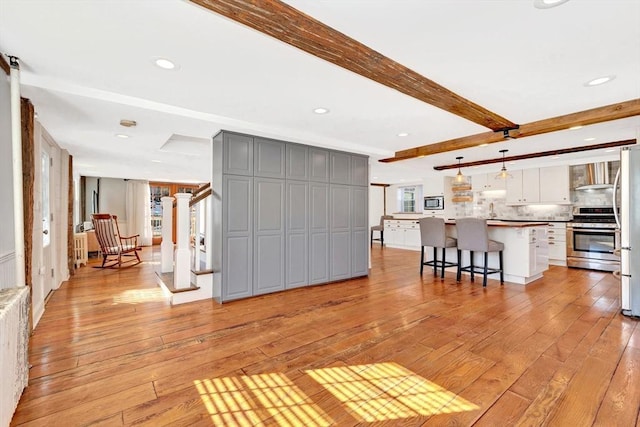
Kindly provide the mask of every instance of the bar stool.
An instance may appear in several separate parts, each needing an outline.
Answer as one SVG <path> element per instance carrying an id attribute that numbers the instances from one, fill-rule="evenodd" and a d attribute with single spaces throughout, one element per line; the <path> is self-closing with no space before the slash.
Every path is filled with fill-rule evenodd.
<path id="1" fill-rule="evenodd" d="M 457 236 L 458 234 L 457 254 L 459 262 L 457 273 L 457 281 L 461 281 L 461 272 L 466 271 L 470 272 L 471 281 L 474 282 L 474 273 L 477 272 L 483 274 L 483 287 L 486 287 L 487 279 L 488 274 L 500 273 L 500 283 L 504 284 L 503 257 L 504 244 L 499 242 L 488 239 L 488 228 L 486 219 L 472 218 L 461 218 L 456 220 Z M 499 258 L 499 268 L 488 268 L 488 252 L 498 252 Z M 474 266 L 474 252 L 484 252 L 484 265 L 481 271 L 477 268 L 481 266 Z M 470 250 L 470 265 L 462 268 L 461 255 L 462 250 Z"/>
<path id="2" fill-rule="evenodd" d="M 393 216 L 389 215 L 383 215 L 380 219 L 380 223 L 379 225 L 371 226 L 370 237 L 370 246 L 374 245 L 373 244 L 373 241 L 376 240 L 381 242 L 381 246 L 384 246 L 384 220 L 387 219 L 393 219 Z M 378 231 L 380 234 L 380 238 L 374 239 L 373 237 L 374 231 Z"/>
<path id="3" fill-rule="evenodd" d="M 441 266 L 441 278 L 444 278 L 445 267 L 456 266 L 459 264 L 446 261 L 446 248 L 456 247 L 457 243 L 456 239 L 446 236 L 444 219 L 431 217 L 426 217 L 419 220 L 421 236 L 421 252 L 420 273 L 422 276 L 424 265 L 433 266 L 434 276 L 437 275 L 437 268 Z M 425 246 L 433 247 L 433 261 L 425 261 Z M 442 247 L 442 260 L 437 260 L 437 249 Z"/>

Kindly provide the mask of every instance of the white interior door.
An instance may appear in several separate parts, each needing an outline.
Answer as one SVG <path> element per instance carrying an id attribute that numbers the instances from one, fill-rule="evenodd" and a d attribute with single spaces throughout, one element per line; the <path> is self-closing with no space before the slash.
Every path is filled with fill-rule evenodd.
<path id="1" fill-rule="evenodd" d="M 42 223 L 42 265 L 43 287 L 43 296 L 45 299 L 54 287 L 52 251 L 53 234 L 54 230 L 52 222 L 51 183 L 52 183 L 51 170 L 52 159 L 51 152 L 51 147 L 47 143 L 43 141 L 41 155 L 41 169 L 42 185 L 41 189 Z"/>

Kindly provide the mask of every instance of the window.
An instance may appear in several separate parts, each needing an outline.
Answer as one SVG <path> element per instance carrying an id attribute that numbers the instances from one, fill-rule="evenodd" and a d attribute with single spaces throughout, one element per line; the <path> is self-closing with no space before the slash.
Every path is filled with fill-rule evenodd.
<path id="1" fill-rule="evenodd" d="M 416 187 L 400 187 L 401 197 L 401 212 L 412 212 L 410 213 L 416 212 L 416 200 L 417 196 Z"/>

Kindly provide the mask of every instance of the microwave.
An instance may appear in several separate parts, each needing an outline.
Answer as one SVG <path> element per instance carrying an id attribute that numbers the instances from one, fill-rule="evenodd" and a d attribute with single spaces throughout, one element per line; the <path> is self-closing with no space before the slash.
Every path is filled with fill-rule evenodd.
<path id="1" fill-rule="evenodd" d="M 424 205 L 423 210 L 443 210 L 444 208 L 444 196 L 427 196 L 425 197 L 424 198 Z"/>

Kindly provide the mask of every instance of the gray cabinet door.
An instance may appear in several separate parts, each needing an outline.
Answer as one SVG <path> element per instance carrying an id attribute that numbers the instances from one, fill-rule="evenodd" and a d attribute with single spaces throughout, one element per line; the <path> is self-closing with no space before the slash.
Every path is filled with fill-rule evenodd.
<path id="1" fill-rule="evenodd" d="M 353 229 L 368 229 L 368 187 L 351 187 L 351 210 L 350 214 L 351 218 L 351 225 Z"/>
<path id="2" fill-rule="evenodd" d="M 255 295 L 273 292 L 284 289 L 285 283 L 285 181 L 280 179 L 254 178 L 254 244 L 253 283 L 253 294 Z"/>
<path id="3" fill-rule="evenodd" d="M 352 232 L 352 238 L 351 243 L 352 247 L 351 268 L 351 277 L 368 276 L 368 263 L 369 237 L 368 230 L 357 230 Z"/>
<path id="4" fill-rule="evenodd" d="M 368 186 L 369 182 L 368 165 L 368 159 L 367 157 L 352 155 L 351 158 L 351 184 L 361 186 Z"/>
<path id="5" fill-rule="evenodd" d="M 309 205 L 309 281 L 310 284 L 316 284 L 329 282 L 330 278 L 329 273 L 329 185 L 320 183 L 311 182 L 309 185 L 310 200 Z"/>
<path id="6" fill-rule="evenodd" d="M 351 195 L 351 186 L 330 184 L 330 191 L 330 281 L 345 279 L 351 277 L 351 229 L 350 225 Z"/>
<path id="7" fill-rule="evenodd" d="M 330 164 L 329 155 L 329 151 L 313 147 L 309 147 L 309 180 L 317 182 L 329 182 L 329 162 Z"/>
<path id="8" fill-rule="evenodd" d="M 350 230 L 351 191 L 350 186 L 340 185 L 336 185 L 330 184 L 330 232 Z"/>
<path id="9" fill-rule="evenodd" d="M 240 176 L 229 175 L 223 177 L 222 225 L 223 233 L 222 261 L 223 265 L 222 274 L 222 300 L 225 301 L 252 296 L 252 275 L 253 245 L 252 227 L 253 178 Z"/>
<path id="10" fill-rule="evenodd" d="M 302 145 L 288 143 L 286 146 L 286 178 L 305 181 L 309 181 L 309 147 Z"/>
<path id="11" fill-rule="evenodd" d="M 256 137 L 254 140 L 254 176 L 258 177 L 285 178 L 285 149 L 286 145 L 284 142 Z"/>
<path id="12" fill-rule="evenodd" d="M 253 145 L 254 141 L 253 137 L 231 133 L 223 133 L 223 174 L 229 174 L 251 176 L 253 175 L 253 155 L 254 149 Z"/>
<path id="13" fill-rule="evenodd" d="M 346 231 L 330 232 L 330 280 L 333 281 L 347 279 L 351 277 L 351 231 Z"/>
<path id="14" fill-rule="evenodd" d="M 336 152 L 330 152 L 330 182 L 337 184 L 351 184 L 351 155 L 346 153 Z"/>
<path id="15" fill-rule="evenodd" d="M 286 252 L 286 288 L 291 288 L 309 285 L 308 275 L 309 267 L 309 229 L 308 225 L 309 217 L 309 183 L 300 181 L 286 181 Z"/>

